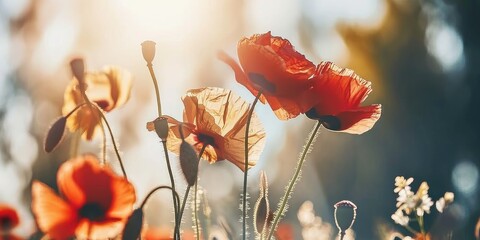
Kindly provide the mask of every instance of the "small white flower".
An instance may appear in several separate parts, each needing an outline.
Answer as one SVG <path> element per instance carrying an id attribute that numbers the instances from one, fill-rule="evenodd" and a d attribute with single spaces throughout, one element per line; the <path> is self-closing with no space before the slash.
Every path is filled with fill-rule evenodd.
<path id="1" fill-rule="evenodd" d="M 402 210 L 398 209 L 395 213 L 391 215 L 392 220 L 396 223 L 402 226 L 407 226 L 409 222 L 409 217 L 404 215 Z"/>
<path id="2" fill-rule="evenodd" d="M 407 236 L 402 239 L 403 240 L 414 240 L 412 237 L 408 236 Z"/>
<path id="3" fill-rule="evenodd" d="M 446 192 L 444 195 L 444 197 L 442 197 L 437 201 L 435 205 L 436 205 L 437 210 L 441 213 L 443 213 L 444 209 L 454 201 L 454 194 L 451 192 Z"/>
<path id="4" fill-rule="evenodd" d="M 410 186 L 409 186 L 413 181 L 414 179 L 410 177 L 411 178 L 406 179 L 402 176 L 397 176 L 395 179 L 395 184 L 396 188 L 394 190 L 395 193 L 397 193 L 404 189 L 410 190 Z"/>
<path id="5" fill-rule="evenodd" d="M 411 191 L 408 189 L 402 189 L 399 193 L 399 197 L 397 198 L 397 202 L 396 206 L 398 209 L 402 209 L 408 214 L 410 214 L 414 209 L 417 205 L 417 198 L 415 194 Z"/>
<path id="6" fill-rule="evenodd" d="M 417 216 L 423 216 L 425 212 L 428 213 L 430 213 L 430 209 L 433 204 L 433 202 L 429 196 L 427 195 L 423 195 L 419 202 L 419 204 L 416 209 Z"/>

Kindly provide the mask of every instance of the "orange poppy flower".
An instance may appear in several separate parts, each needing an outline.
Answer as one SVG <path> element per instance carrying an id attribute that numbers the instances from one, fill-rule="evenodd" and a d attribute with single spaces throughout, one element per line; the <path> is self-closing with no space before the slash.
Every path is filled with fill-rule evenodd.
<path id="1" fill-rule="evenodd" d="M 260 99 L 263 103 L 267 101 L 278 118 L 282 120 L 286 120 L 297 116 L 301 113 L 308 111 L 314 104 L 315 99 L 311 96 L 307 95 L 305 91 L 309 90 L 312 86 L 311 78 L 315 71 L 315 65 L 295 50 L 289 41 L 280 37 L 272 36 L 270 32 L 263 34 L 256 34 L 249 38 L 244 38 L 239 41 L 237 50 L 241 67 L 233 59 L 223 52 L 219 52 L 219 58 L 231 67 L 235 73 L 236 80 L 256 96 L 260 90 L 263 93 Z"/>
<path id="2" fill-rule="evenodd" d="M 11 232 L 15 227 L 19 225 L 19 217 L 16 211 L 16 210 L 9 206 L 4 204 L 0 204 L 0 239 L 2 239 L 2 237 L 7 237 L 4 239 L 20 239 L 20 238 L 12 234 Z"/>
<path id="3" fill-rule="evenodd" d="M 321 62 L 317 68 L 314 78 L 314 86 L 312 90 L 317 99 L 317 104 L 305 114 L 310 118 L 318 120 L 328 129 L 338 131 L 355 134 L 361 134 L 371 129 L 374 125 L 381 115 L 381 105 L 377 104 L 361 107 L 360 104 L 367 98 L 368 94 L 372 91 L 370 82 L 363 79 L 349 69 L 341 68 L 330 62 Z"/>
<path id="4" fill-rule="evenodd" d="M 198 153 L 205 144 L 206 146 L 202 158 L 212 163 L 222 160 L 228 160 L 244 171 L 244 157 L 245 131 L 247 118 L 249 110 L 249 104 L 231 91 L 219 88 L 211 88 L 191 89 L 182 98 L 185 107 L 183 117 L 183 128 L 185 141 L 193 145 Z M 251 119 L 248 143 L 249 165 L 251 167 L 255 165 L 265 145 L 265 132 L 261 123 L 254 113 Z M 169 150 L 178 154 L 181 141 L 180 132 L 180 122 L 168 116 L 169 124 L 169 132 L 167 144 Z M 148 130 L 154 130 L 150 126 Z"/>
<path id="5" fill-rule="evenodd" d="M 32 210 L 39 228 L 52 239 L 66 239 L 74 235 L 81 239 L 100 239 L 113 238 L 120 233 L 133 210 L 135 199 L 134 187 L 122 177 L 115 175 L 112 170 L 105 166 L 100 166 L 97 158 L 92 155 L 83 155 L 68 161 L 61 165 L 57 173 L 57 180 L 60 196 L 56 194 L 51 188 L 40 182 L 34 181 L 32 187 Z"/>
<path id="6" fill-rule="evenodd" d="M 129 98 L 131 87 L 131 76 L 128 72 L 117 67 L 105 67 L 103 71 L 86 73 L 85 75 L 86 93 L 91 102 L 97 104 L 103 111 L 108 112 L 123 105 Z M 101 117 L 95 109 L 88 105 L 84 105 L 74 112 L 67 120 L 67 127 L 73 132 L 79 130 L 83 133 L 83 137 L 88 140 L 91 140 L 97 131 L 101 122 Z M 76 107 L 85 102 L 78 86 L 78 81 L 74 77 L 67 88 L 64 97 L 64 104 L 62 108 L 62 112 L 65 116 Z"/>

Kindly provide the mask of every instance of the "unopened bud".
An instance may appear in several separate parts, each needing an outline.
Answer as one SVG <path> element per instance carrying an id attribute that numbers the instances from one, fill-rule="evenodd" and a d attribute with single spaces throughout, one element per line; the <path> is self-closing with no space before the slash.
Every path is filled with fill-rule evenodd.
<path id="1" fill-rule="evenodd" d="M 129 217 L 127 222 L 123 231 L 122 238 L 124 240 L 135 240 L 140 238 L 140 236 L 143 224 L 143 217 L 144 213 L 142 208 L 139 208 L 134 210 L 131 216 Z"/>
<path id="2" fill-rule="evenodd" d="M 183 174 L 189 186 L 193 186 L 195 183 L 197 179 L 198 173 L 198 166 L 199 160 L 197 155 L 195 151 L 191 145 L 185 141 L 181 141 L 183 142 L 180 145 L 180 155 L 179 153 L 180 164 Z"/>
<path id="3" fill-rule="evenodd" d="M 45 139 L 44 146 L 44 150 L 48 153 L 52 152 L 61 141 L 63 137 L 67 118 L 62 116 L 54 122 L 52 126 L 50 128 Z"/>
<path id="4" fill-rule="evenodd" d="M 142 53 L 144 58 L 147 63 L 147 64 L 151 64 L 155 56 L 155 47 L 156 43 L 152 41 L 145 41 L 141 44 L 142 48 Z"/>
<path id="5" fill-rule="evenodd" d="M 270 212 L 268 196 L 268 184 L 266 175 L 264 171 L 261 172 L 259 188 L 260 186 L 260 195 L 254 207 L 254 221 L 255 225 L 254 225 L 256 233 L 261 235 L 265 232 L 269 222 L 269 214 Z"/>
<path id="6" fill-rule="evenodd" d="M 155 130 L 157 134 L 162 140 L 166 140 L 168 136 L 169 129 L 168 122 L 167 118 L 163 117 L 160 117 L 154 120 L 154 122 Z"/>
<path id="7" fill-rule="evenodd" d="M 335 217 L 335 222 L 337 227 L 341 233 L 345 233 L 348 229 L 352 227 L 356 218 L 356 211 L 357 207 L 353 202 L 346 200 L 342 200 L 334 205 L 335 209 L 334 215 Z"/>
<path id="8" fill-rule="evenodd" d="M 74 77 L 78 80 L 80 88 L 83 92 L 85 89 L 85 82 L 84 77 L 85 75 L 84 70 L 85 72 L 84 60 L 81 58 L 75 58 L 70 61 L 71 70 Z"/>

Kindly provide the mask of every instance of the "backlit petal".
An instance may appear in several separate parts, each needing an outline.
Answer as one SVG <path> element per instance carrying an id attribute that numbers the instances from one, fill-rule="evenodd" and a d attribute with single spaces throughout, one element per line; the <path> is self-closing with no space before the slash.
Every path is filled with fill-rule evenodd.
<path id="1" fill-rule="evenodd" d="M 77 214 L 74 208 L 72 208 L 69 204 L 54 193 L 52 189 L 51 189 L 41 182 L 34 181 L 32 185 L 32 210 L 35 216 L 36 221 L 40 229 L 50 237 L 54 239 L 67 239 L 73 235 L 74 235 L 75 229 L 77 225 Z"/>
<path id="2" fill-rule="evenodd" d="M 322 62 L 317 69 L 314 78 L 314 91 L 318 98 L 318 103 L 315 107 L 316 112 L 320 115 L 336 115 L 341 112 L 353 109 L 359 106 L 361 102 L 363 102 L 371 91 L 371 83 L 363 79 L 349 69 L 341 68 L 330 62 Z"/>
<path id="3" fill-rule="evenodd" d="M 374 125 L 381 115 L 381 105 L 377 104 L 369 106 L 361 107 L 356 109 L 343 112 L 337 115 L 341 123 L 341 127 L 340 131 L 353 134 L 361 134 L 371 129 Z"/>

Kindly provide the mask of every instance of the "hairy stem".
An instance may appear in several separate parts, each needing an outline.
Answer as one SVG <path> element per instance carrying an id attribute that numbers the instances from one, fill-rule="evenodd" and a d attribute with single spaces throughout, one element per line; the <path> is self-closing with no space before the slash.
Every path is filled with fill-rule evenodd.
<path id="1" fill-rule="evenodd" d="M 299 178 L 304 162 L 305 162 L 307 153 L 310 151 L 311 146 L 314 142 L 319 129 L 322 124 L 318 121 L 311 133 L 307 142 L 304 148 L 300 158 L 297 164 L 294 174 L 291 179 L 286 190 L 277 210 L 275 213 L 275 217 L 271 226 L 267 240 L 271 239 L 283 214 L 285 213 L 287 204 L 290 197 L 293 191 L 295 185 Z"/>
<path id="2" fill-rule="evenodd" d="M 259 91 L 254 101 L 253 102 L 248 114 L 247 119 L 245 132 L 244 149 L 244 157 L 245 159 L 243 185 L 242 206 L 242 226 L 243 240 L 247 239 L 246 238 L 246 231 L 247 225 L 246 221 L 247 211 L 247 190 L 248 170 L 248 166 L 249 168 L 248 161 L 248 149 L 249 151 L 248 145 L 248 141 L 250 124 L 251 120 L 254 110 L 255 106 L 259 99 L 262 94 L 262 91 Z"/>

